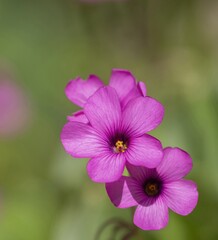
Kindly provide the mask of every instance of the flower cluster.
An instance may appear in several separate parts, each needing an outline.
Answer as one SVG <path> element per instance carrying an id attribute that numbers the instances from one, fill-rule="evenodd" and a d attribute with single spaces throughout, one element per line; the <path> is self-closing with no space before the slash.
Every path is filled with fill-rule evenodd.
<path id="1" fill-rule="evenodd" d="M 77 158 L 90 158 L 87 167 L 87 171 L 90 178 L 95 182 L 105 183 L 107 192 L 110 199 L 115 206 L 119 208 L 127 208 L 136 206 L 136 210 L 134 216 L 134 224 L 144 230 L 154 230 L 164 228 L 168 222 L 168 208 L 181 215 L 187 215 L 195 208 L 198 198 L 197 186 L 191 181 L 182 178 L 189 173 L 192 167 L 192 160 L 189 154 L 178 148 L 174 148 L 168 147 L 163 149 L 160 141 L 146 133 L 156 128 L 162 122 L 164 114 L 164 109 L 161 103 L 153 98 L 147 96 L 145 83 L 141 82 L 137 82 L 133 75 L 128 70 L 114 69 L 111 74 L 110 81 L 108 86 L 104 86 L 103 82 L 95 75 L 90 75 L 88 79 L 84 80 L 79 77 L 70 81 L 67 86 L 65 92 L 70 101 L 83 109 L 68 117 L 68 122 L 64 127 L 61 134 L 61 141 L 67 153 Z M 125 168 L 129 171 L 129 176 L 122 176 Z"/>

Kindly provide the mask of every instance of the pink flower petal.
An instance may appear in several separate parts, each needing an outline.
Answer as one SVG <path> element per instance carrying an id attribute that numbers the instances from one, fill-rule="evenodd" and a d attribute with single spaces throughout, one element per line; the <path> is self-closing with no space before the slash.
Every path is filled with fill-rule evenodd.
<path id="1" fill-rule="evenodd" d="M 164 155 L 163 159 L 160 164 L 157 168 L 157 170 L 160 176 L 166 181 L 173 181 L 181 179 L 183 177 L 191 171 L 192 167 L 192 160 L 189 154 L 186 152 L 178 148 L 173 148 L 169 147 L 164 149 Z"/>
<path id="2" fill-rule="evenodd" d="M 68 122 L 64 127 L 61 134 L 61 140 L 64 147 L 66 151 L 70 154 L 75 157 L 92 157 L 99 153 L 100 154 L 104 147 L 101 141 L 102 141 L 98 134 L 97 134 L 93 128 L 86 124 L 78 122 Z"/>
<path id="3" fill-rule="evenodd" d="M 161 161 L 163 156 L 163 152 L 161 142 L 155 138 L 149 135 L 146 134 L 142 136 L 137 138 L 133 138 L 130 143 L 128 150 L 125 155 L 128 162 L 129 162 L 134 165 L 138 166 L 142 166 L 150 168 L 154 168 L 158 166 Z"/>
<path id="4" fill-rule="evenodd" d="M 135 86 L 122 101 L 121 104 L 123 110 L 125 107 L 129 102 L 130 101 L 135 98 L 143 96 L 142 95 L 140 91 L 137 86 Z"/>
<path id="5" fill-rule="evenodd" d="M 116 91 L 118 95 L 121 102 L 125 99 L 130 92 L 136 85 L 136 81 L 133 75 L 129 71 L 120 69 L 113 69 L 112 72 L 110 79 L 110 83 L 109 86 L 113 87 Z"/>
<path id="6" fill-rule="evenodd" d="M 96 76 L 91 74 L 87 80 L 83 80 L 83 79 L 79 77 L 70 81 L 67 85 L 65 89 L 65 93 L 69 100 L 73 102 L 75 104 L 81 107 L 83 107 L 89 97 L 93 95 L 99 88 L 103 86 L 103 84 L 101 80 Z"/>
<path id="7" fill-rule="evenodd" d="M 146 87 L 144 83 L 142 82 L 138 82 L 138 83 L 128 94 L 123 100 L 122 99 L 121 105 L 123 109 L 127 104 L 129 101 L 133 99 L 141 96 L 145 97 L 146 95 Z"/>
<path id="8" fill-rule="evenodd" d="M 92 126 L 102 133 L 113 134 L 115 130 L 117 130 L 120 124 L 121 115 L 121 111 L 120 102 L 117 94 L 115 90 L 111 87 L 103 87 L 97 91 L 93 96 L 89 98 L 85 106 L 84 111 Z"/>
<path id="9" fill-rule="evenodd" d="M 138 205 L 145 197 L 145 195 L 143 192 L 142 188 L 137 181 L 132 178 L 123 176 L 118 181 L 106 184 L 106 190 L 110 199 L 115 206 L 119 208 L 126 208 Z"/>
<path id="10" fill-rule="evenodd" d="M 134 216 L 134 224 L 143 230 L 159 230 L 165 227 L 168 223 L 169 216 L 168 215 L 168 208 L 167 206 L 163 201 L 160 197 L 156 199 L 154 198 L 148 198 L 146 202 L 143 205 L 139 205 L 136 209 Z"/>
<path id="11" fill-rule="evenodd" d="M 130 135 L 139 136 L 147 132 L 152 130 L 158 126 L 161 122 L 163 118 L 164 113 L 164 109 L 163 107 L 159 102 L 152 98 L 148 97 L 139 97 L 130 101 L 124 109 L 122 119 L 123 120 L 122 125 L 123 129 L 129 132 Z"/>
<path id="12" fill-rule="evenodd" d="M 181 215 L 186 215 L 192 212 L 195 207 L 196 207 L 198 199 L 198 193 L 196 184 L 192 181 L 188 180 L 181 180 L 173 182 L 164 185 L 164 195 L 165 201 L 169 208 L 173 210 L 175 212 Z"/>
<path id="13" fill-rule="evenodd" d="M 126 165 L 128 171 L 131 176 L 139 182 L 144 184 L 144 182 L 148 179 L 152 177 L 152 178 L 157 175 L 156 169 L 151 169 L 143 167 L 133 165 L 127 162 Z"/>
<path id="14" fill-rule="evenodd" d="M 141 95 L 145 97 L 147 94 L 147 92 L 146 87 L 144 82 L 138 82 L 137 87 L 141 94 Z"/>
<path id="15" fill-rule="evenodd" d="M 75 122 L 81 122 L 86 124 L 90 123 L 89 122 L 86 116 L 87 115 L 85 115 L 83 110 L 80 110 L 74 113 L 73 114 L 72 116 L 68 116 L 67 119 L 68 121 Z"/>
<path id="16" fill-rule="evenodd" d="M 91 179 L 95 182 L 99 182 L 103 183 L 108 182 L 112 182 L 117 180 L 121 177 L 124 170 L 125 164 L 125 160 L 123 155 L 121 154 L 112 154 L 108 152 L 104 155 L 101 155 L 93 158 L 88 162 L 87 167 L 88 174 Z"/>

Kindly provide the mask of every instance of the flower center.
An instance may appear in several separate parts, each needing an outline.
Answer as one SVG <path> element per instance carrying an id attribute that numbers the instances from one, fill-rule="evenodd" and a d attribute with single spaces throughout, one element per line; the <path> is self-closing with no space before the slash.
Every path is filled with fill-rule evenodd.
<path id="1" fill-rule="evenodd" d="M 124 141 L 118 140 L 118 142 L 117 140 L 115 144 L 114 151 L 117 153 L 123 153 L 127 150 L 127 146 L 124 142 Z"/>
<path id="2" fill-rule="evenodd" d="M 145 193 L 149 196 L 155 196 L 159 194 L 160 190 L 160 183 L 157 181 L 149 181 L 145 184 L 144 189 Z"/>

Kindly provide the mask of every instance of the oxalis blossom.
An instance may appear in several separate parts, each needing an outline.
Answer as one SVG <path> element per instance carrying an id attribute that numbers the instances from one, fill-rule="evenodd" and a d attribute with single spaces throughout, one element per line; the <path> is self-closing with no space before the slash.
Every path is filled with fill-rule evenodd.
<path id="1" fill-rule="evenodd" d="M 118 181 L 106 184 L 106 190 L 113 204 L 119 208 L 127 208 L 136 206 L 136 210 L 134 216 L 134 224 L 144 230 L 158 230 L 164 227 L 168 224 L 168 208 L 181 215 L 186 215 L 192 212 L 196 205 L 198 200 L 198 194 L 196 184 L 192 181 L 183 179 L 183 177 L 191 171 L 192 167 L 192 160 L 189 154 L 178 148 L 173 148 L 169 147 L 164 150 L 164 155 L 163 159 L 158 167 L 154 169 L 150 169 L 143 167 L 139 167 L 128 164 L 127 168 L 130 174 L 130 177 L 125 176 L 121 177 Z"/>
<path id="2" fill-rule="evenodd" d="M 132 99 L 136 97 L 142 96 L 146 96 L 146 85 L 142 82 L 137 82 L 135 78 L 131 72 L 127 70 L 119 69 L 113 69 L 110 77 L 109 86 L 113 87 L 116 91 L 120 100 L 121 108 L 124 108 L 127 103 Z M 97 90 L 104 86 L 104 84 L 98 76 L 94 75 L 90 75 L 86 81 L 80 77 L 71 80 L 67 85 L 65 89 L 65 93 L 69 100 L 75 104 L 83 108 L 85 105 L 89 97 L 93 95 Z M 68 117 L 68 121 L 77 121 L 81 122 L 88 123 L 88 120 L 83 111 L 81 110 Z"/>
<path id="3" fill-rule="evenodd" d="M 131 99 L 123 108 L 119 96 L 115 88 L 108 86 L 99 88 L 87 101 L 84 107 L 84 113 L 87 118 L 89 123 L 72 121 L 67 123 L 62 130 L 61 137 L 62 143 L 66 151 L 74 157 L 81 158 L 91 158 L 87 165 L 87 170 L 91 179 L 96 182 L 112 182 L 117 180 L 121 177 L 125 167 L 126 162 L 139 166 L 144 166 L 150 168 L 156 167 L 161 161 L 163 153 L 160 141 L 153 137 L 145 133 L 154 129 L 160 124 L 163 118 L 164 112 L 163 106 L 157 101 L 150 97 L 138 97 Z"/>

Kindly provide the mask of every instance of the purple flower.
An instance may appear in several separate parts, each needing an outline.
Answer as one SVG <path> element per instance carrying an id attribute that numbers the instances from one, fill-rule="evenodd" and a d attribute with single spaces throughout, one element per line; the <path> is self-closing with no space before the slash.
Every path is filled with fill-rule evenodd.
<path id="1" fill-rule="evenodd" d="M 119 208 L 128 208 L 133 206 L 137 206 L 134 216 L 134 224 L 144 230 L 157 230 L 166 226 L 168 222 L 168 208 L 181 215 L 186 215 L 192 212 L 196 205 L 198 200 L 198 194 L 196 184 L 189 180 L 181 179 L 192 170 L 192 160 L 189 154 L 178 148 L 169 148 L 164 149 L 164 156 L 159 166 L 155 169 L 150 169 L 143 167 L 138 167 L 128 164 L 127 167 L 131 177 L 124 176 L 115 182 L 106 184 L 106 190 L 113 204 Z"/>
<path id="2" fill-rule="evenodd" d="M 125 167 L 126 161 L 137 166 L 145 166 L 149 168 L 154 168 L 159 164 L 162 158 L 162 147 L 160 141 L 145 133 L 154 129 L 160 124 L 163 118 L 164 112 L 163 106 L 159 102 L 152 98 L 148 97 L 138 97 L 131 99 L 122 109 L 122 101 L 126 100 L 120 96 L 124 96 L 127 91 L 124 83 L 123 87 L 118 87 L 124 91 L 117 92 L 112 86 L 102 87 L 89 97 L 84 107 L 84 113 L 88 120 L 89 124 L 84 123 L 84 121 L 80 122 L 73 121 L 66 124 L 63 129 L 61 135 L 62 143 L 66 151 L 74 157 L 85 158 L 91 158 L 87 165 L 87 170 L 91 179 L 96 182 L 111 182 L 119 179 L 121 176 Z"/>
<path id="3" fill-rule="evenodd" d="M 146 96 L 146 85 L 142 82 L 137 82 L 132 73 L 126 70 L 118 69 L 113 69 L 111 74 L 109 86 L 113 87 L 116 91 L 119 97 L 121 104 L 122 109 L 131 99 L 141 96 Z M 70 81 L 67 85 L 65 91 L 66 95 L 70 101 L 79 106 L 84 107 L 89 97 L 93 95 L 96 91 L 104 85 L 102 81 L 98 77 L 94 75 L 90 75 L 87 80 L 83 80 L 82 78 L 78 77 Z M 88 122 L 88 120 L 84 114 L 82 110 L 78 113 L 79 112 L 72 114 L 74 115 L 67 118 L 70 121 Z"/>

